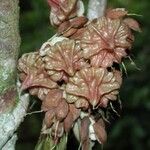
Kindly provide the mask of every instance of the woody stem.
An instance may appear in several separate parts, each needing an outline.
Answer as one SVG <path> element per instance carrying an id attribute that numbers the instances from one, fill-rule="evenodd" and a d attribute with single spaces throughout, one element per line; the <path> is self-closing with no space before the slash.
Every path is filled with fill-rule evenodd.
<path id="1" fill-rule="evenodd" d="M 97 18 L 103 16 L 106 8 L 107 2 L 107 0 L 89 0 L 88 9 L 88 14 L 87 15 L 90 20 L 95 19 L 93 18 Z"/>

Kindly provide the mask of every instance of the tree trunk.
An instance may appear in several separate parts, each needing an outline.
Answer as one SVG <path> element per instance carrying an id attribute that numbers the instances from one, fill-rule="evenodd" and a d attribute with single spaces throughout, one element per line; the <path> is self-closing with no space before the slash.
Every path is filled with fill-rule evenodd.
<path id="1" fill-rule="evenodd" d="M 28 103 L 28 95 L 26 94 L 22 96 L 20 96 L 19 92 L 17 89 L 16 80 L 17 82 L 17 74 L 16 67 L 17 63 L 18 51 L 20 46 L 19 25 L 19 11 L 18 0 L 0 0 L 0 149 L 5 150 L 5 149 L 10 150 L 14 148 L 14 145 L 17 137 L 14 134 L 22 119 L 25 114 Z"/>
<path id="2" fill-rule="evenodd" d="M 18 1 L 16 0 L 1 0 L 0 3 L 0 84 L 0 93 L 1 97 L 0 106 L 0 112 L 2 112 L 6 111 L 15 104 L 15 100 L 17 95 L 16 86 L 16 63 L 18 54 L 18 50 L 20 45 L 20 39 L 18 29 L 19 14 Z"/>

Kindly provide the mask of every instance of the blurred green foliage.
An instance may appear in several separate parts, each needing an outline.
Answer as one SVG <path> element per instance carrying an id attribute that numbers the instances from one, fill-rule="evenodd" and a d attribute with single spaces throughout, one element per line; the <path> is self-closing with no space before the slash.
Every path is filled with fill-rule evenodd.
<path id="1" fill-rule="evenodd" d="M 150 150 L 150 85 L 150 29 L 150 23 L 149 19 L 150 15 L 150 4 L 149 0 L 143 0 L 145 1 L 137 0 L 108 0 L 108 7 L 124 7 L 131 13 L 137 14 L 143 16 L 132 16 L 140 22 L 142 30 L 142 33 L 135 33 L 136 37 L 135 43 L 132 50 L 132 58 L 140 70 L 141 71 L 137 70 L 135 66 L 131 64 L 130 60 L 125 60 L 124 62 L 127 68 L 128 74 L 126 78 L 124 75 L 124 80 L 121 91 L 120 95 L 122 102 L 123 108 L 121 116 L 118 120 L 114 120 L 108 128 L 108 142 L 104 146 L 104 150 L 124 150 L 128 149 L 139 150 Z M 50 26 L 49 19 L 49 9 L 47 5 L 46 0 L 21 0 L 20 3 L 21 10 L 20 23 L 20 32 L 22 40 L 20 55 L 27 52 L 34 51 L 40 48 L 43 42 L 50 38 L 55 32 L 55 29 Z M 18 131 L 19 139 L 17 143 L 17 150 L 33 150 L 40 134 L 40 130 L 42 125 L 43 114 L 40 113 L 29 116 L 27 116 L 25 120 L 22 124 Z M 36 103 L 30 111 L 40 110 L 40 102 L 36 100 Z M 95 149 L 99 150 L 101 148 L 97 143 Z M 34 102 L 33 98 L 31 98 L 31 106 Z M 72 146 L 68 150 L 73 150 Z M 87 0 L 83 1 L 87 4 Z M 73 145 L 71 142 L 68 144 Z"/>

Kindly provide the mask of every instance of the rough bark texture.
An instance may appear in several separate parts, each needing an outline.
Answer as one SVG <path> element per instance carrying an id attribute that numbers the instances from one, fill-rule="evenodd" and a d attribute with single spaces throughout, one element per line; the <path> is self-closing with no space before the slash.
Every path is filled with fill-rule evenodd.
<path id="1" fill-rule="evenodd" d="M 13 136 L 9 141 L 10 142 L 6 142 L 8 143 L 1 149 L 4 150 L 15 150 L 15 144 L 17 139 L 17 135 L 15 133 Z"/>
<path id="2" fill-rule="evenodd" d="M 19 12 L 18 4 L 18 0 L 0 0 L 0 112 L 2 112 L 9 108 L 7 107 L 12 105 L 13 102 L 14 104 L 17 93 L 16 88 L 16 63 L 18 54 L 18 50 L 20 45 L 20 39 L 18 30 Z"/>
<path id="3" fill-rule="evenodd" d="M 88 14 L 87 15 L 90 20 L 95 19 L 93 18 L 97 18 L 103 16 L 105 9 L 106 8 L 107 0 L 89 0 L 88 10 Z"/>
<path id="4" fill-rule="evenodd" d="M 0 149 L 5 148 L 8 144 L 9 143 L 11 142 L 12 138 L 14 135 L 14 133 L 17 129 L 22 121 L 24 116 L 25 116 L 27 107 L 28 107 L 28 94 L 26 94 L 22 96 L 21 95 L 19 101 L 14 109 L 9 113 L 4 113 L 0 115 Z M 16 138 L 15 138 L 16 140 L 18 139 Z M 16 143 L 14 142 L 13 142 L 14 144 Z M 12 147 L 14 146 L 13 144 Z M 8 148 L 7 150 L 9 150 Z"/>
<path id="5" fill-rule="evenodd" d="M 5 150 L 13 150 L 14 148 L 15 142 L 17 138 L 14 134 L 14 133 L 25 115 L 28 104 L 28 95 L 26 94 L 22 96 L 19 95 L 19 91 L 17 89 L 16 81 L 17 79 L 16 66 L 18 54 L 20 44 L 19 27 L 18 29 L 19 21 L 19 13 L 18 0 L 0 0 L 0 149 Z"/>

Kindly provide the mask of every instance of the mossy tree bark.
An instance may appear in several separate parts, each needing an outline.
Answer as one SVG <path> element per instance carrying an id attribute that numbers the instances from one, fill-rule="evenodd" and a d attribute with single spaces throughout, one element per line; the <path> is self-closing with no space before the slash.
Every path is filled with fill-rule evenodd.
<path id="1" fill-rule="evenodd" d="M 28 95 L 26 94 L 22 96 L 19 95 L 19 91 L 17 89 L 17 75 L 16 66 L 17 62 L 18 52 L 20 46 L 19 25 L 19 11 L 18 0 L 0 0 L 0 149 L 8 149 L 6 150 L 14 149 L 14 147 L 16 139 L 16 135 L 14 135 L 14 133 L 19 125 L 22 119 L 25 114 L 28 103 Z"/>

